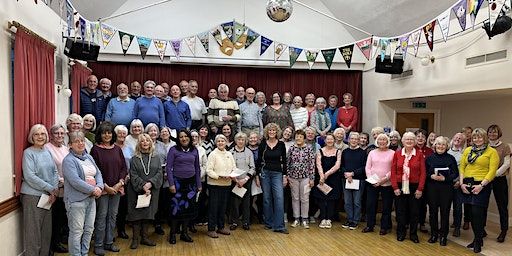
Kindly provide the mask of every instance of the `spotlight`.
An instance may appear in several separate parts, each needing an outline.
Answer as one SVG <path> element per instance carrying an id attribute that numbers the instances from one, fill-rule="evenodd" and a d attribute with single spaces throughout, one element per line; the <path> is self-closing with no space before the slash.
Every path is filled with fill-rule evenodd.
<path id="1" fill-rule="evenodd" d="M 512 26 L 512 19 L 508 16 L 503 14 L 499 17 L 498 17 L 491 31 L 490 26 L 490 25 L 489 21 L 486 21 L 483 26 L 483 28 L 486 32 L 490 40 L 493 36 L 500 34 L 501 34 L 509 30 Z"/>
<path id="2" fill-rule="evenodd" d="M 432 63 L 432 65 L 435 61 L 435 57 L 433 56 L 428 56 L 428 55 L 424 57 L 421 60 L 421 65 L 426 66 L 427 66 Z"/>

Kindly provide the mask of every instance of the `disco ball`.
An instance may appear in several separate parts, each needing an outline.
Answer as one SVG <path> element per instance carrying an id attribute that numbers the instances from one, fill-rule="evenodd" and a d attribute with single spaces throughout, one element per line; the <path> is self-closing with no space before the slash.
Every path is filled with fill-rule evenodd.
<path id="1" fill-rule="evenodd" d="M 291 15 L 293 10 L 293 6 L 292 5 L 291 0 L 269 0 L 266 7 L 267 11 L 267 14 L 270 19 L 276 22 L 282 22 L 287 20 Z"/>

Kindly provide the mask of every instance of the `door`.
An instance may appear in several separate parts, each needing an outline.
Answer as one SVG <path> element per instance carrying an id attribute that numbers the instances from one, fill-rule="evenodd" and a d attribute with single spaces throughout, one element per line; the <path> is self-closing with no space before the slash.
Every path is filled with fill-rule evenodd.
<path id="1" fill-rule="evenodd" d="M 407 131 L 411 131 L 413 132 L 420 128 L 430 132 L 434 130 L 434 113 L 397 113 L 395 126 L 398 132 L 402 134 Z"/>

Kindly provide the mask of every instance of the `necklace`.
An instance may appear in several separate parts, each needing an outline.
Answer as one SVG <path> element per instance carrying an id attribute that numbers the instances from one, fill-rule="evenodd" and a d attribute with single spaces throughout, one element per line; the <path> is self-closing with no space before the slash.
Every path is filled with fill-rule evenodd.
<path id="1" fill-rule="evenodd" d="M 150 170 L 150 166 L 151 162 L 152 154 L 149 154 L 148 166 L 146 170 L 146 165 L 145 167 L 144 162 L 142 156 L 139 158 L 143 167 L 144 174 L 147 176 L 149 175 Z"/>

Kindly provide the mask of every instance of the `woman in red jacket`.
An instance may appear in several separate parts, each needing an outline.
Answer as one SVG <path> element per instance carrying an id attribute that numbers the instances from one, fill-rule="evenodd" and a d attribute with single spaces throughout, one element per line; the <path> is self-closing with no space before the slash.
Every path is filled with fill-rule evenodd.
<path id="1" fill-rule="evenodd" d="M 397 232 L 397 240 L 402 242 L 405 238 L 406 228 L 406 224 L 409 224 L 410 232 L 410 239 L 415 243 L 419 243 L 417 232 L 418 220 L 420 201 L 426 178 L 425 163 L 424 156 L 415 149 L 416 137 L 412 132 L 406 132 L 402 138 L 403 148 L 396 151 L 393 160 L 391 170 L 391 180 L 393 189 L 396 196 L 396 200 Z M 408 219 L 410 223 L 406 223 Z"/>

